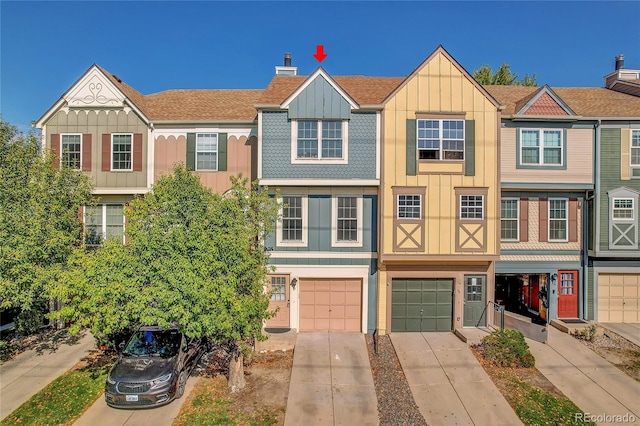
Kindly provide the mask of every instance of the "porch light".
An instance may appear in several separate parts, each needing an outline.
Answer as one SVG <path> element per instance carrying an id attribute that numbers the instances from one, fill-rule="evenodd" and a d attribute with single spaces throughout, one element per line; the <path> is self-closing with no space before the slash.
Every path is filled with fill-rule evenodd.
<path id="1" fill-rule="evenodd" d="M 298 281 L 297 278 L 294 278 L 292 279 L 290 284 L 293 289 L 295 289 Z"/>

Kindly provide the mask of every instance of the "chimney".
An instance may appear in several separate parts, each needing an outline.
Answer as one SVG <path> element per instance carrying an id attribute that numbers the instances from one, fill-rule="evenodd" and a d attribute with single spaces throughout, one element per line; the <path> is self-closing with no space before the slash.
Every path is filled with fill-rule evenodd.
<path id="1" fill-rule="evenodd" d="M 276 75 L 293 76 L 297 75 L 297 67 L 293 67 L 291 60 L 292 56 L 291 53 L 284 53 L 284 66 L 275 66 Z"/>
<path id="2" fill-rule="evenodd" d="M 615 70 L 617 71 L 624 68 L 624 55 L 622 54 L 615 56 Z"/>

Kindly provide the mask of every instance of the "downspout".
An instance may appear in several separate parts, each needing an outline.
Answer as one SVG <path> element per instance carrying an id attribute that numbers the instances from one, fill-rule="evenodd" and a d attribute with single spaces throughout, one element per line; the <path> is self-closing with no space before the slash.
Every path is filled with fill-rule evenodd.
<path id="1" fill-rule="evenodd" d="M 593 251 L 597 253 L 598 245 L 598 224 L 599 196 L 597 195 L 599 174 L 598 176 L 599 164 L 599 142 L 601 119 L 598 119 L 594 127 L 593 156 L 594 154 L 593 171 L 594 192 L 589 196 L 587 191 L 585 195 L 585 214 L 586 220 L 594 220 L 593 233 Z M 583 243 L 586 258 L 583 267 L 583 278 L 582 283 L 583 289 L 582 293 L 583 305 L 583 316 L 582 318 L 586 320 L 589 316 L 589 309 L 587 293 L 588 283 L 589 262 L 588 241 L 588 232 L 589 222 L 585 222 L 584 231 L 585 239 Z M 594 204 L 593 219 L 590 219 L 586 205 L 591 200 Z M 596 320 L 595 314 L 596 310 L 595 304 L 596 296 L 596 290 L 594 287 L 593 292 L 593 304 L 592 308 L 594 312 L 593 319 Z"/>

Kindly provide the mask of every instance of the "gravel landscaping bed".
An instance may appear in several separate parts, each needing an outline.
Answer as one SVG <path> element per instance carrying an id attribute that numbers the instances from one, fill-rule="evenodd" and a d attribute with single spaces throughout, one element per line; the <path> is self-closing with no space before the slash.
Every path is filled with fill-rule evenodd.
<path id="1" fill-rule="evenodd" d="M 381 426 L 390 425 L 427 425 L 413 399 L 409 386 L 389 336 L 378 336 L 378 348 L 377 355 L 374 351 L 373 337 L 366 334 L 366 340 L 373 377 L 378 403 L 378 414 Z"/>

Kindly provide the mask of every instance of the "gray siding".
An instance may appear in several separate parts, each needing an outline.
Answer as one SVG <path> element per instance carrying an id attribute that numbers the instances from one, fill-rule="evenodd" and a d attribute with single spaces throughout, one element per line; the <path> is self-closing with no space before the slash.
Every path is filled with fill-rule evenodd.
<path id="1" fill-rule="evenodd" d="M 348 164 L 338 164 L 334 165 L 318 164 L 291 164 L 291 124 L 286 111 L 264 111 L 262 119 L 262 179 L 269 179 L 360 179 L 376 179 L 376 114 L 367 112 L 350 113 L 348 125 Z"/>
<path id="2" fill-rule="evenodd" d="M 337 90 L 326 81 L 323 76 L 319 75 L 289 104 L 289 117 L 296 119 L 314 118 L 317 119 L 348 119 L 350 114 L 350 104 L 339 94 Z"/>
<path id="3" fill-rule="evenodd" d="M 367 323 L 367 333 L 371 334 L 377 329 L 377 292 L 378 268 L 377 259 L 371 259 L 368 281 L 368 305 L 367 310 L 368 314 Z"/>

